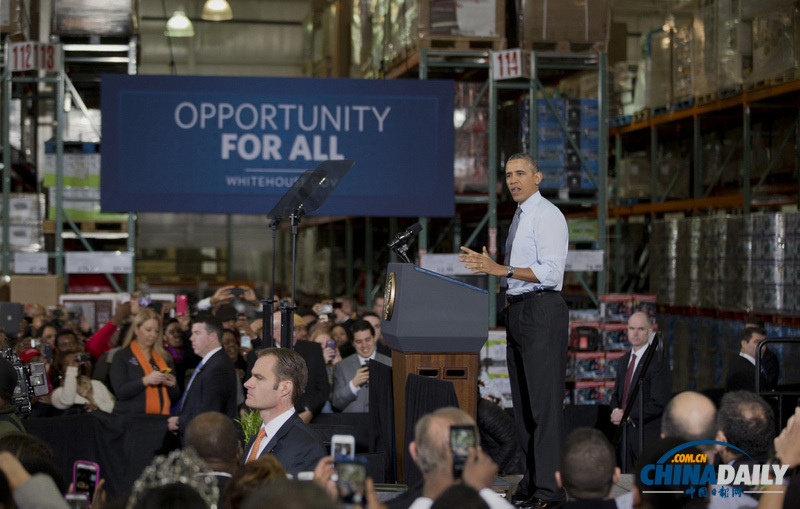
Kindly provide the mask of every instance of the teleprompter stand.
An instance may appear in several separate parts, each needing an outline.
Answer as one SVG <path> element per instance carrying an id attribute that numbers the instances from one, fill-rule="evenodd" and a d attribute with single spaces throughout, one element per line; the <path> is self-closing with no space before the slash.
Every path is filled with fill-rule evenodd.
<path id="1" fill-rule="evenodd" d="M 272 289 L 273 296 L 263 302 L 263 332 L 266 346 L 275 344 L 272 329 L 272 315 L 274 311 L 275 275 L 276 256 L 275 243 L 277 227 L 286 217 L 290 220 L 292 235 L 292 261 L 291 300 L 288 305 L 279 307 L 281 314 L 281 330 L 280 347 L 294 349 L 293 331 L 295 304 L 296 245 L 299 224 L 303 216 L 313 213 L 324 203 L 354 164 L 354 160 L 330 160 L 322 162 L 316 169 L 304 172 L 268 214 L 273 242 Z"/>
<path id="2" fill-rule="evenodd" d="M 488 336 L 488 292 L 484 290 L 407 263 L 390 263 L 387 268 L 386 291 L 381 330 L 387 344 L 392 350 L 393 390 L 397 460 L 397 470 L 402 476 L 404 455 L 406 402 L 405 397 L 406 380 L 411 373 L 452 382 L 460 408 L 473 417 L 477 417 L 479 361 L 479 353 Z"/>

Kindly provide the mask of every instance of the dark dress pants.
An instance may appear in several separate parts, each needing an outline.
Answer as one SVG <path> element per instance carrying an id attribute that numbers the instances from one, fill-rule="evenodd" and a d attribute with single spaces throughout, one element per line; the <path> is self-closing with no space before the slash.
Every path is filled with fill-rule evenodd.
<path id="1" fill-rule="evenodd" d="M 556 292 L 540 292 L 507 307 L 507 358 L 516 426 L 521 445 L 526 455 L 528 470 L 520 485 L 520 491 L 547 501 L 564 500 L 564 492 L 556 483 L 554 474 L 557 469 L 565 432 L 563 404 L 565 387 L 569 319 L 567 306 L 560 294 Z"/>

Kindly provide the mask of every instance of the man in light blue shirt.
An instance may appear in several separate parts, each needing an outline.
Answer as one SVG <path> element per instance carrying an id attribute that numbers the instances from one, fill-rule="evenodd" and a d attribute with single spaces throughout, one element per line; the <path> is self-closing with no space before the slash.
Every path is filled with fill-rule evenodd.
<path id="1" fill-rule="evenodd" d="M 521 445 L 527 456 L 528 471 L 520 484 L 517 498 L 530 498 L 527 505 L 533 507 L 552 507 L 560 504 L 565 498 L 564 492 L 556 483 L 554 474 L 558 467 L 564 436 L 563 398 L 564 394 L 568 336 L 568 308 L 559 292 L 562 288 L 569 240 L 566 220 L 558 208 L 540 195 L 539 185 L 543 177 L 535 160 L 527 154 L 514 154 L 507 161 L 505 175 L 507 187 L 518 206 L 506 241 L 506 265 L 498 264 L 490 258 L 485 246 L 481 254 L 462 246 L 461 261 L 476 274 L 488 274 L 507 279 L 507 357 L 516 424 Z"/>

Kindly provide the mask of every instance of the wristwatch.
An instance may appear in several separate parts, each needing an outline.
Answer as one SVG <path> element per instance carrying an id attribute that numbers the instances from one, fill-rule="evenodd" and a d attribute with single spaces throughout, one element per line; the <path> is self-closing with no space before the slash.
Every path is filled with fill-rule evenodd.
<path id="1" fill-rule="evenodd" d="M 515 273 L 515 268 L 511 266 L 507 266 L 507 278 L 513 278 L 513 277 Z"/>

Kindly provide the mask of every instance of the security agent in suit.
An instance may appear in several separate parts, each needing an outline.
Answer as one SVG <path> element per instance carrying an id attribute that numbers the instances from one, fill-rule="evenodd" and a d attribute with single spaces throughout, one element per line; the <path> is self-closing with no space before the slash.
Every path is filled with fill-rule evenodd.
<path id="1" fill-rule="evenodd" d="M 661 418 L 665 408 L 670 399 L 672 390 L 672 374 L 667 356 L 660 342 L 643 380 L 639 395 L 636 399 L 631 399 L 634 387 L 643 367 L 645 358 L 654 336 L 652 323 L 648 315 L 642 312 L 638 312 L 631 315 L 628 321 L 628 339 L 633 349 L 620 359 L 616 380 L 611 402 L 611 422 L 616 425 L 620 423 L 624 412 L 628 405 L 632 407 L 627 424 L 626 443 L 620 445 L 620 455 L 625 458 L 624 466 L 627 470 L 632 471 L 634 463 L 639 454 L 639 431 L 644 432 L 643 443 L 648 443 L 659 438 L 661 426 Z M 643 414 L 644 424 L 643 431 L 639 419 L 639 399 L 643 402 Z M 633 369 L 626 394 L 625 388 L 628 372 Z"/>
<path id="2" fill-rule="evenodd" d="M 245 402 L 248 407 L 260 412 L 263 422 L 258 434 L 250 439 L 245 449 L 245 462 L 272 453 L 288 472 L 293 475 L 302 471 L 312 471 L 320 459 L 326 455 L 321 438 L 300 419 L 295 411 L 294 402 L 302 393 L 307 381 L 307 371 L 305 362 L 301 356 L 292 350 L 280 348 L 267 348 L 257 352 L 258 357 L 252 370 L 252 375 L 245 384 L 247 395 Z"/>
<path id="3" fill-rule="evenodd" d="M 726 392 L 744 390 L 755 392 L 756 356 L 759 342 L 766 338 L 766 330 L 759 327 L 747 327 L 742 332 L 740 338 L 740 352 L 729 359 L 725 387 Z M 764 366 L 762 363 L 762 371 L 759 375 L 759 388 L 761 391 L 775 389 L 775 383 L 771 383 L 764 370 Z M 767 348 L 762 348 L 762 362 L 766 356 Z M 777 383 L 777 375 L 773 379 Z"/>
<path id="4" fill-rule="evenodd" d="M 344 412 L 369 412 L 369 374 L 368 361 L 374 360 L 391 367 L 391 360 L 388 356 L 377 353 L 377 342 L 373 326 L 365 320 L 357 320 L 352 323 L 353 337 L 353 343 L 356 353 L 347 357 L 338 363 L 334 369 L 334 390 L 332 400 L 333 407 Z"/>
<path id="5" fill-rule="evenodd" d="M 219 319 L 211 315 L 201 314 L 193 322 L 191 332 L 191 341 L 194 352 L 202 359 L 191 378 L 183 396 L 179 402 L 177 414 L 168 419 L 168 429 L 173 432 L 182 434 L 189 422 L 198 414 L 211 411 L 221 412 L 231 418 L 237 417 L 237 388 L 238 380 L 233 363 L 221 347 L 222 325 Z"/>
<path id="6" fill-rule="evenodd" d="M 308 425 L 322 409 L 330 396 L 330 385 L 321 346 L 314 342 L 305 340 L 307 334 L 307 330 L 304 320 L 298 315 L 294 313 L 294 349 L 306 362 L 308 379 L 306 387 L 300 398 L 295 400 L 295 407 L 299 417 Z M 273 314 L 273 337 L 276 344 L 268 345 L 260 338 L 255 338 L 252 343 L 253 349 L 247 356 L 247 368 L 246 379 L 250 377 L 252 368 L 257 358 L 255 351 L 261 348 L 276 346 L 280 343 L 281 313 L 278 311 Z"/>

